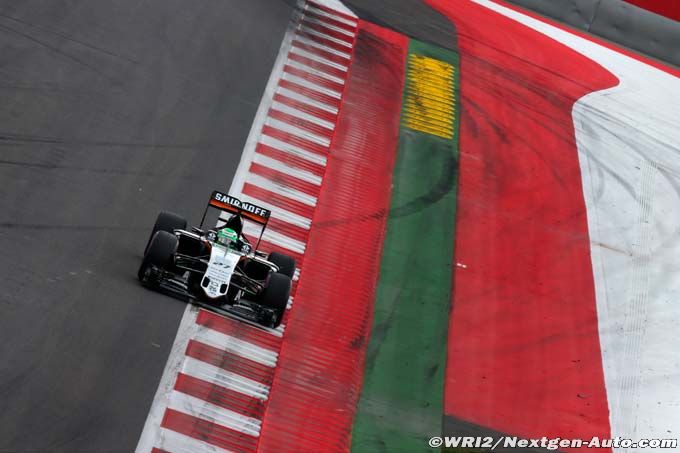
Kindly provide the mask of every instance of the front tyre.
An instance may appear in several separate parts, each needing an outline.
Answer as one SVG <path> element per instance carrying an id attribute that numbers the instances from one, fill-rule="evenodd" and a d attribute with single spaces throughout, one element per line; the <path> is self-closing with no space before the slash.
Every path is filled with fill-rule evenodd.
<path id="1" fill-rule="evenodd" d="M 145 255 L 148 250 L 155 234 L 160 231 L 164 231 L 173 234 L 175 229 L 179 229 L 186 230 L 187 222 L 184 218 L 171 212 L 163 211 L 158 215 L 145 249 Z"/>
<path id="2" fill-rule="evenodd" d="M 287 255 L 277 252 L 273 252 L 269 255 L 268 260 L 276 265 L 279 269 L 278 273 L 283 274 L 287 276 L 292 279 L 294 275 L 296 267 L 295 259 Z"/>
<path id="3" fill-rule="evenodd" d="M 138 271 L 138 277 L 142 284 L 151 288 L 157 288 L 160 282 L 157 275 L 157 271 L 168 270 L 173 264 L 173 258 L 178 246 L 178 239 L 174 234 L 164 231 L 159 231 L 154 234 L 151 240 Z"/>
<path id="4" fill-rule="evenodd" d="M 272 273 L 269 279 L 268 285 L 260 295 L 258 301 L 265 307 L 273 309 L 276 318 L 271 323 L 270 327 L 275 328 L 281 324 L 288 302 L 291 290 L 292 283 L 291 278 L 286 275 L 279 273 Z"/>

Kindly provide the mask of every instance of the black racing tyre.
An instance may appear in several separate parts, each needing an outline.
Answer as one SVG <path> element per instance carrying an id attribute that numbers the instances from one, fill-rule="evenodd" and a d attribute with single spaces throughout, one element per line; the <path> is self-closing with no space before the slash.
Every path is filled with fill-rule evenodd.
<path id="1" fill-rule="evenodd" d="M 174 234 L 164 231 L 158 231 L 151 240 L 148 248 L 141 263 L 138 273 L 138 279 L 148 286 L 155 287 L 158 283 L 149 278 L 148 270 L 154 267 L 167 270 L 173 265 L 173 257 L 178 245 L 178 239 Z"/>
<path id="2" fill-rule="evenodd" d="M 262 263 L 258 261 L 247 259 L 244 266 L 244 271 L 245 275 L 252 279 L 257 280 L 266 280 L 266 279 L 272 271 L 272 268 L 267 264 Z"/>
<path id="3" fill-rule="evenodd" d="M 145 254 L 149 247 L 152 239 L 158 231 L 164 231 L 169 233 L 173 233 L 175 229 L 181 229 L 185 230 L 187 226 L 187 221 L 182 217 L 171 212 L 163 211 L 158 215 L 155 223 L 146 245 L 145 250 Z"/>
<path id="4" fill-rule="evenodd" d="M 292 279 L 294 275 L 296 267 L 295 259 L 287 255 L 277 252 L 273 252 L 269 255 L 268 260 L 276 265 L 279 269 L 278 273 L 284 274 L 285 275 Z"/>
<path id="5" fill-rule="evenodd" d="M 269 280 L 268 285 L 260 295 L 258 299 L 261 304 L 274 310 L 276 315 L 271 327 L 276 328 L 281 324 L 289 299 L 292 283 L 289 276 L 279 273 L 271 273 Z"/>

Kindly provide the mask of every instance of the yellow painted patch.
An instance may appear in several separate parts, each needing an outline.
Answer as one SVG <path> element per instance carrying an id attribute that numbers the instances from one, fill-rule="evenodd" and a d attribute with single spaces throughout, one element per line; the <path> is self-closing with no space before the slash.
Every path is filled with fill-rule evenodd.
<path id="1" fill-rule="evenodd" d="M 407 75 L 407 90 L 404 104 L 403 125 L 413 130 L 438 136 L 443 138 L 452 139 L 454 135 L 455 103 L 455 95 L 454 86 L 455 68 L 450 64 L 430 57 L 410 54 L 408 58 Z"/>

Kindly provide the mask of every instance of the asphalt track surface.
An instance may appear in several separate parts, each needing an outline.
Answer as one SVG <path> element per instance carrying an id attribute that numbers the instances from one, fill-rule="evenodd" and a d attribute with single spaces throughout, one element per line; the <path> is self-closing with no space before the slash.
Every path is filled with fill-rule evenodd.
<path id="1" fill-rule="evenodd" d="M 292 11 L 285 2 L 266 0 L 204 0 L 188 2 L 176 0 L 17 0 L 0 2 L 0 332 L 0 451 L 131 452 L 135 447 L 185 307 L 184 303 L 142 289 L 134 277 L 150 228 L 159 209 L 172 209 L 197 222 L 211 190 L 229 185 Z"/>
<path id="2" fill-rule="evenodd" d="M 189 3 L 176 0 L 119 1 L 89 0 L 0 0 L 0 245 L 0 451 L 128 452 L 134 450 L 185 307 L 183 303 L 140 288 L 135 275 L 149 230 L 159 209 L 172 209 L 197 223 L 210 190 L 229 185 L 292 11 L 292 1 L 256 0 L 202 0 Z M 347 2 L 360 16 L 429 41 L 455 44 L 455 32 L 448 21 L 415 0 L 391 1 L 388 9 L 368 0 Z"/>

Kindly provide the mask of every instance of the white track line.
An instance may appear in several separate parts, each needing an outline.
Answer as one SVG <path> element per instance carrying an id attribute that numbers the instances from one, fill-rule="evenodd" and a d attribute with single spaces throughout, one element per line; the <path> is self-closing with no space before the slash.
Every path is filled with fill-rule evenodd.
<path id="1" fill-rule="evenodd" d="M 322 181 L 321 177 L 309 172 L 293 167 L 287 165 L 280 161 L 258 153 L 256 153 L 253 159 L 253 163 L 255 163 L 271 169 L 288 175 L 301 180 L 315 185 L 320 186 Z"/>
<path id="2" fill-rule="evenodd" d="M 155 446 L 159 449 L 173 453 L 234 453 L 229 451 L 207 443 L 168 429 L 159 428 L 159 439 Z M 150 452 L 152 448 L 149 448 L 146 453 Z M 141 453 L 138 446 L 137 451 Z"/>
<path id="3" fill-rule="evenodd" d="M 294 33 L 299 17 L 299 13 L 294 13 L 294 17 L 290 22 L 287 30 L 285 34 L 278 54 L 254 119 L 238 166 L 230 187 L 229 193 L 235 196 L 241 194 L 243 183 L 260 138 L 262 127 L 266 119 L 279 83 L 282 78 L 284 69 L 295 33 Z"/>
<path id="4" fill-rule="evenodd" d="M 137 453 L 149 453 L 156 442 L 160 434 L 159 427 L 163 418 L 168 401 L 177 376 L 177 371 L 181 366 L 185 356 L 184 354 L 190 339 L 195 335 L 199 328 L 195 321 L 199 310 L 198 308 L 188 305 L 184 313 L 167 362 L 143 429 L 141 436 L 136 449 Z"/>
<path id="5" fill-rule="evenodd" d="M 259 437 L 261 425 L 261 421 L 254 418 L 245 416 L 203 400 L 194 397 L 177 391 L 173 391 L 170 397 L 168 408 L 197 418 L 216 423 L 223 426 L 255 437 Z"/>

